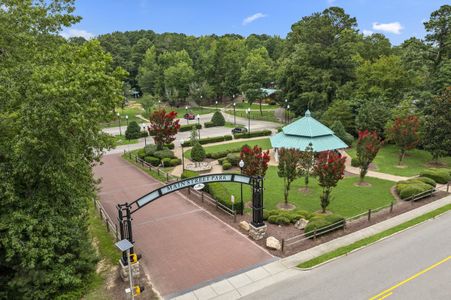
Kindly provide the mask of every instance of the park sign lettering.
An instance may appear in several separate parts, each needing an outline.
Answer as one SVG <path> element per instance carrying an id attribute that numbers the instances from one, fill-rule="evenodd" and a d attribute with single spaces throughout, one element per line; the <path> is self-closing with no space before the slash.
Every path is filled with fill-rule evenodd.
<path id="1" fill-rule="evenodd" d="M 160 197 L 167 194 L 184 188 L 193 186 L 197 184 L 202 184 L 214 182 L 234 182 L 247 184 L 251 184 L 251 178 L 248 176 L 236 174 L 213 174 L 209 175 L 205 175 L 186 179 L 167 185 L 147 194 L 135 201 L 139 208 Z"/>

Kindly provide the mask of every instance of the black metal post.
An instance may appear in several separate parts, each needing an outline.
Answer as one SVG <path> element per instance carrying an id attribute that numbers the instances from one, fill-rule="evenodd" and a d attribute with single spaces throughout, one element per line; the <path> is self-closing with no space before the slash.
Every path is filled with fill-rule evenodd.
<path id="1" fill-rule="evenodd" d="M 118 118 L 119 126 L 120 137 L 122 135 L 121 132 L 121 119 L 119 114 Z"/>
<path id="2" fill-rule="evenodd" d="M 250 124 L 250 111 L 248 111 L 248 135 L 250 136 L 251 131 Z"/>
<path id="3" fill-rule="evenodd" d="M 251 222 L 254 227 L 260 227 L 264 225 L 263 218 L 263 200 L 262 195 L 263 197 L 262 188 L 262 176 L 258 176 L 253 178 L 253 191 L 252 208 L 253 212 L 252 213 L 253 217 Z"/>
<path id="4" fill-rule="evenodd" d="M 132 225 L 131 220 L 132 222 L 130 207 L 128 203 L 125 204 L 126 210 L 126 216 L 127 228 L 128 240 L 132 243 L 134 243 L 132 229 Z M 134 248 L 130 248 L 130 254 L 133 254 L 134 252 Z"/>
<path id="5" fill-rule="evenodd" d="M 183 143 L 181 143 L 182 153 L 182 171 L 186 170 L 185 169 L 184 166 L 185 168 L 184 160 L 184 156 Z"/>
<path id="6" fill-rule="evenodd" d="M 234 101 L 233 105 L 234 119 L 234 126 L 236 126 L 236 104 Z"/>
<path id="7" fill-rule="evenodd" d="M 200 136 L 200 117 L 196 118 L 198 119 L 198 135 L 199 141 L 201 137 Z"/>
<path id="8" fill-rule="evenodd" d="M 241 192 L 240 203 L 240 207 L 241 209 L 240 214 L 243 215 L 244 208 L 243 197 L 243 185 L 241 182 L 240 186 L 241 184 Z M 244 168 L 240 167 L 241 175 L 243 174 L 243 169 Z"/>

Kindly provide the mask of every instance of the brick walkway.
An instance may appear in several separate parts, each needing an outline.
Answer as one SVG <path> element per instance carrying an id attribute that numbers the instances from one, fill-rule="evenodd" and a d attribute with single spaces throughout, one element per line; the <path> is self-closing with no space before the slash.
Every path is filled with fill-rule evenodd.
<path id="1" fill-rule="evenodd" d="M 274 259 L 270 254 L 259 247 L 248 238 L 222 222 L 178 193 L 173 193 L 162 198 L 140 210 L 133 215 L 133 226 L 137 252 L 143 254 L 142 262 L 149 273 L 150 278 L 154 286 L 163 296 L 170 297 L 221 279 L 265 263 Z M 130 165 L 118 155 L 108 155 L 103 158 L 103 164 L 94 168 L 96 178 L 102 178 L 101 189 L 98 194 L 102 203 L 110 217 L 116 218 L 117 213 L 114 205 L 119 203 L 132 202 L 142 195 L 162 185 L 143 172 Z"/>

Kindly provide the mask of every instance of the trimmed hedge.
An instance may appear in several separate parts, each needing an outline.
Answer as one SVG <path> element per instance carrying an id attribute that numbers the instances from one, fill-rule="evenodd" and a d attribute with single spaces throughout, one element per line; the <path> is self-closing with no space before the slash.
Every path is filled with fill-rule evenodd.
<path id="1" fill-rule="evenodd" d="M 176 147 L 175 146 L 172 142 L 171 144 L 164 144 L 164 148 L 166 148 L 170 150 L 172 150 Z"/>
<path id="2" fill-rule="evenodd" d="M 450 172 L 448 169 L 427 169 L 421 172 L 420 171 L 420 176 L 423 177 L 431 178 L 432 179 L 438 183 L 444 184 L 448 183 L 451 179 Z"/>
<path id="3" fill-rule="evenodd" d="M 145 159 L 143 158 L 147 155 L 145 149 L 140 149 L 137 151 L 137 156 L 141 159 Z"/>
<path id="4" fill-rule="evenodd" d="M 216 125 L 212 122 L 205 122 L 204 125 L 205 128 L 217 127 L 219 125 Z"/>
<path id="5" fill-rule="evenodd" d="M 224 117 L 220 111 L 216 111 L 213 115 L 211 121 L 215 126 L 223 126 L 225 125 L 225 121 Z"/>
<path id="6" fill-rule="evenodd" d="M 177 158 L 163 158 L 161 161 L 164 167 L 170 167 L 179 165 L 181 162 L 181 160 Z"/>
<path id="7" fill-rule="evenodd" d="M 243 147 L 239 147 L 239 148 L 232 149 L 221 151 L 209 153 L 206 154 L 207 159 L 208 158 L 217 159 L 225 157 L 230 153 L 237 153 L 241 152 L 242 148 Z"/>
<path id="8" fill-rule="evenodd" d="M 153 144 L 149 144 L 151 145 L 147 145 L 143 148 L 146 154 L 146 156 L 153 156 L 153 155 L 157 150 L 157 146 Z"/>
<path id="9" fill-rule="evenodd" d="M 197 124 L 193 124 L 181 125 L 179 129 L 179 132 L 184 132 L 191 131 L 194 126 L 197 129 L 201 129 L 203 125 L 195 123 Z"/>
<path id="10" fill-rule="evenodd" d="M 238 166 L 239 162 L 241 159 L 240 153 L 229 153 L 226 158 L 229 163 L 234 166 Z"/>
<path id="11" fill-rule="evenodd" d="M 224 160 L 222 163 L 223 170 L 228 170 L 232 168 L 232 165 L 228 160 Z"/>
<path id="12" fill-rule="evenodd" d="M 403 181 L 399 181 L 396 185 L 396 190 L 400 198 L 404 200 L 416 195 L 430 190 L 435 187 L 435 182 L 429 178 L 419 177 Z"/>
<path id="13" fill-rule="evenodd" d="M 231 140 L 233 139 L 231 135 L 227 135 L 223 136 L 214 137 L 199 139 L 198 142 L 202 145 L 206 144 L 219 142 Z M 191 146 L 191 141 L 185 141 L 182 146 L 184 147 L 188 147 Z"/>
<path id="14" fill-rule="evenodd" d="M 170 150 L 167 149 L 163 150 L 155 151 L 152 155 L 161 159 L 168 158 L 173 158 L 175 157 L 173 152 Z"/>
<path id="15" fill-rule="evenodd" d="M 272 131 L 270 130 L 263 130 L 261 131 L 257 131 L 245 133 L 240 133 L 234 134 L 234 138 L 237 139 L 248 138 L 264 136 L 268 136 L 272 134 Z"/>
<path id="16" fill-rule="evenodd" d="M 184 170 L 182 174 L 181 175 L 181 179 L 183 179 L 195 177 L 199 176 L 199 173 L 198 173 L 194 171 L 188 170 Z"/>
<path id="17" fill-rule="evenodd" d="M 160 161 L 161 162 L 159 158 L 152 156 L 146 156 L 145 158 L 144 156 L 144 161 L 145 161 L 153 166 L 157 166 L 160 165 Z"/>
<path id="18" fill-rule="evenodd" d="M 304 232 L 306 236 L 310 237 L 314 236 L 315 229 L 316 231 L 316 236 L 326 233 L 339 229 L 343 228 L 345 224 L 345 219 L 338 215 L 333 214 L 331 215 L 316 215 L 311 218 L 305 228 Z"/>
<path id="19" fill-rule="evenodd" d="M 313 215 L 309 212 L 302 210 L 291 211 L 275 210 L 264 210 L 263 213 L 263 219 L 268 221 L 269 223 L 281 225 L 287 225 L 291 223 L 293 224 L 297 222 L 299 219 L 303 218 L 308 220 L 308 219 L 312 218 Z"/>

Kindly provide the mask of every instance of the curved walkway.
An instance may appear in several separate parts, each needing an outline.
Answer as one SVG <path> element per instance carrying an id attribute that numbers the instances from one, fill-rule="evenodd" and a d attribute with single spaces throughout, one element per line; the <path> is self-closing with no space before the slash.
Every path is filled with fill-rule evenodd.
<path id="1" fill-rule="evenodd" d="M 274 259 L 268 252 L 258 246 L 247 237 L 221 221 L 177 192 L 168 195 L 147 206 L 133 215 L 133 226 L 137 252 L 143 254 L 142 262 L 154 286 L 163 296 L 170 297 L 178 294 L 268 262 Z M 103 164 L 95 166 L 94 173 L 96 178 L 102 178 L 98 195 L 102 204 L 110 217 L 116 219 L 117 214 L 115 206 L 120 203 L 131 202 L 143 195 L 159 187 L 161 183 L 129 164 L 118 155 L 107 155 L 102 158 Z"/>

